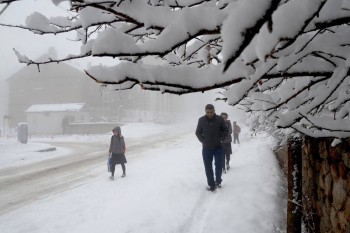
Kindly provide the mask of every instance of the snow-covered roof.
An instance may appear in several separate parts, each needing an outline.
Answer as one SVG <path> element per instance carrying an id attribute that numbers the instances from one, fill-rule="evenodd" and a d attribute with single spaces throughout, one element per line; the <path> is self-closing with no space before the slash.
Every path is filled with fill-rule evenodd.
<path id="1" fill-rule="evenodd" d="M 83 103 L 64 103 L 62 104 L 40 104 L 32 105 L 25 111 L 26 113 L 39 112 L 78 112 L 82 110 L 82 108 L 87 104 Z"/>

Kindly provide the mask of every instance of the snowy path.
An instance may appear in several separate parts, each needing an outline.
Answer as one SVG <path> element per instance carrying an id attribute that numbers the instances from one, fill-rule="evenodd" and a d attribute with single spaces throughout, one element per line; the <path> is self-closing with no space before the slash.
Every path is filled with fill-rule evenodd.
<path id="1" fill-rule="evenodd" d="M 10 233 L 19 232 L 33 233 L 64 232 L 84 233 L 91 232 L 114 232 L 123 233 L 140 232 L 144 233 L 173 232 L 228 232 L 247 233 L 251 232 L 270 233 L 283 221 L 283 215 L 279 197 L 280 174 L 274 157 L 265 140 L 257 138 L 245 141 L 239 146 L 234 144 L 230 172 L 223 176 L 223 188 L 213 193 L 205 190 L 206 182 L 201 155 L 201 147 L 192 133 L 176 139 L 169 139 L 160 144 L 149 144 L 150 150 L 137 150 L 128 152 L 127 178 L 119 178 L 117 173 L 121 173 L 121 167 L 116 168 L 116 180 L 110 182 L 106 169 L 105 160 L 88 173 L 95 175 L 89 181 L 75 188 L 46 198 L 13 211 L 0 215 L 0 227 Z"/>

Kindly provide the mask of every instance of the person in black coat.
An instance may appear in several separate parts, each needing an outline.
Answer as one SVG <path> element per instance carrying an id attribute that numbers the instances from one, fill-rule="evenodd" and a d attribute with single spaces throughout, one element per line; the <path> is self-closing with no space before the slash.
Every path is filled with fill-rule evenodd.
<path id="1" fill-rule="evenodd" d="M 221 116 L 224 120 L 225 124 L 228 129 L 229 132 L 223 142 L 223 148 L 224 154 L 223 158 L 222 163 L 223 172 L 226 173 L 226 168 L 228 171 L 230 169 L 230 165 L 229 164 L 230 160 L 230 156 L 232 153 L 232 145 L 231 147 L 232 139 L 232 126 L 230 120 L 228 120 L 228 114 L 223 112 L 223 113 L 220 114 Z M 226 161 L 226 167 L 225 169 L 225 159 Z"/>
<path id="2" fill-rule="evenodd" d="M 208 190 L 213 191 L 217 188 L 221 186 L 222 164 L 223 150 L 222 143 L 228 134 L 228 129 L 226 126 L 222 117 L 215 114 L 215 110 L 213 105 L 209 104 L 205 108 L 205 115 L 198 119 L 198 124 L 196 130 L 196 135 L 198 139 L 203 145 L 202 153 L 208 185 L 209 185 Z M 212 163 L 214 158 L 215 162 L 215 181 L 214 179 L 213 168 Z"/>

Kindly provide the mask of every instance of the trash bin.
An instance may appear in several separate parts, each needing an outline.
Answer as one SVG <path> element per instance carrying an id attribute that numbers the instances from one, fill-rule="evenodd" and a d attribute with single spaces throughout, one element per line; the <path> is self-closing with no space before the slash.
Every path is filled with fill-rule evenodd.
<path id="1" fill-rule="evenodd" d="M 27 123 L 21 122 L 22 123 L 18 123 L 18 141 L 20 141 L 22 143 L 27 143 L 28 139 L 28 127 Z"/>

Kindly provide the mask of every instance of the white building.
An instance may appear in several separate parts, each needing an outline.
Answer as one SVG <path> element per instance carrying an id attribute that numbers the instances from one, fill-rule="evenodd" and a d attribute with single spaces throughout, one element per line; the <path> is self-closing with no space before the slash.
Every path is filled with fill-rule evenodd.
<path id="1" fill-rule="evenodd" d="M 70 123 L 74 122 L 78 122 L 87 121 L 89 118 L 89 114 L 85 103 L 67 103 L 65 104 L 37 104 L 31 106 L 25 111 L 28 125 L 28 130 L 29 134 L 58 134 L 67 132 L 68 127 Z"/>

